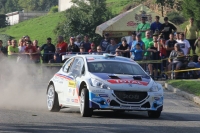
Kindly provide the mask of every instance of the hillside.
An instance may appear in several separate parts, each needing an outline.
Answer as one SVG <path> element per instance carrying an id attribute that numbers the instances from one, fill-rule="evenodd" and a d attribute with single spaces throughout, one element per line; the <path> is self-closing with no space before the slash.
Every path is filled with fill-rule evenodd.
<path id="1" fill-rule="evenodd" d="M 35 18 L 22 22 L 13 26 L 8 27 L 3 29 L 0 29 L 0 33 L 2 34 L 6 34 L 11 36 L 18 40 L 19 39 L 23 36 L 25 35 L 29 35 L 31 38 L 31 40 L 37 39 L 38 40 L 40 45 L 46 42 L 46 38 L 49 37 L 51 37 L 54 41 L 55 44 L 55 36 L 53 32 L 53 31 L 59 22 L 62 22 L 64 19 L 64 14 L 62 11 L 61 13 L 49 14 L 48 15 Z"/>

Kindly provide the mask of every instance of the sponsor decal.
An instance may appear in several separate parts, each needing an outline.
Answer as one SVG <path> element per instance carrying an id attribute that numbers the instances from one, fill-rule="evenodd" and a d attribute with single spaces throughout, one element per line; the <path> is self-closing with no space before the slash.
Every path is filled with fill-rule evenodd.
<path id="1" fill-rule="evenodd" d="M 73 97 L 75 94 L 75 89 L 73 89 Z"/>
<path id="2" fill-rule="evenodd" d="M 74 102 L 77 103 L 78 103 L 78 99 L 74 99 Z"/>
<path id="3" fill-rule="evenodd" d="M 76 88 L 76 83 L 73 81 L 69 81 L 68 83 L 68 87 Z"/>
<path id="4" fill-rule="evenodd" d="M 147 86 L 148 84 L 148 82 L 140 81 L 135 80 L 131 80 L 127 79 L 128 80 L 124 79 L 119 80 L 121 79 L 110 79 L 106 81 L 110 82 L 112 84 L 135 84 Z"/>
<path id="5" fill-rule="evenodd" d="M 99 102 L 101 101 L 101 98 L 93 98 L 92 101 Z"/>
<path id="6" fill-rule="evenodd" d="M 107 99 L 107 103 L 110 103 L 110 99 Z"/>
<path id="7" fill-rule="evenodd" d="M 130 106 L 121 105 L 120 108 L 123 109 L 140 109 L 140 107 Z"/>
<path id="8" fill-rule="evenodd" d="M 74 99 L 71 99 L 71 102 L 74 102 Z"/>
<path id="9" fill-rule="evenodd" d="M 99 94 L 100 97 L 108 97 L 108 95 L 106 94 Z"/>
<path id="10" fill-rule="evenodd" d="M 95 94 L 95 97 L 99 97 L 99 94 Z"/>
<path id="11" fill-rule="evenodd" d="M 129 21 L 127 24 L 127 26 L 136 26 L 138 24 L 133 21 Z"/>
<path id="12" fill-rule="evenodd" d="M 72 91 L 71 87 L 70 89 L 69 87 L 69 93 L 73 92 Z"/>
<path id="13" fill-rule="evenodd" d="M 101 90 L 103 89 L 99 90 L 93 90 L 90 92 L 97 93 L 105 93 L 105 90 Z"/>
<path id="14" fill-rule="evenodd" d="M 68 97 L 66 101 L 69 102 L 70 102 L 70 99 Z"/>

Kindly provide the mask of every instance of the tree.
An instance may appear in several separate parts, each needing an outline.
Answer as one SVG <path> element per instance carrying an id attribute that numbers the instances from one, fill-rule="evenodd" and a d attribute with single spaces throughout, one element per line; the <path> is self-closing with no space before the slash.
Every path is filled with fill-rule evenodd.
<path id="1" fill-rule="evenodd" d="M 193 17 L 198 27 L 200 27 L 200 16 L 199 11 L 200 13 L 200 7 L 196 5 L 199 5 L 199 0 L 184 0 L 182 4 L 183 13 L 186 18 L 188 18 Z"/>
<path id="2" fill-rule="evenodd" d="M 82 35 L 86 35 L 86 34 L 90 36 L 91 40 L 97 43 L 100 39 L 101 38 L 99 35 L 95 34 L 96 27 L 101 24 L 103 23 L 112 17 L 111 12 L 107 10 L 106 5 L 106 0 L 88 0 L 89 3 L 85 2 L 83 1 L 85 0 L 74 0 L 72 1 L 75 5 L 68 9 L 65 14 L 66 18 L 64 22 L 59 24 L 58 25 L 54 31 L 56 35 L 63 35 L 67 41 L 68 39 L 69 41 L 69 37 L 81 34 Z"/>

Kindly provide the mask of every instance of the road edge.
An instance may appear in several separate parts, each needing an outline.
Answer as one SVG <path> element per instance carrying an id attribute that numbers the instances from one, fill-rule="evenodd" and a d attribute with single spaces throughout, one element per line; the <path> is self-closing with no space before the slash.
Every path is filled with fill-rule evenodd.
<path id="1" fill-rule="evenodd" d="M 179 90 L 181 89 L 176 88 L 171 85 L 167 84 L 169 83 L 164 83 L 164 87 L 165 89 L 170 91 L 180 96 L 182 96 L 189 100 L 194 101 L 192 102 L 196 102 L 195 103 L 200 105 L 200 97 L 196 96 L 192 94 L 190 94 L 184 91 Z"/>

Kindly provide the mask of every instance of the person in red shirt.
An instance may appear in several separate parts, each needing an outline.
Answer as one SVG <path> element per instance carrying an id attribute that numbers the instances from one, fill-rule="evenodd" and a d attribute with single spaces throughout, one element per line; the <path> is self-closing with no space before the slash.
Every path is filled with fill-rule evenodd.
<path id="1" fill-rule="evenodd" d="M 26 44 L 27 45 L 25 49 L 25 53 L 28 54 L 28 58 L 31 59 L 28 61 L 35 61 L 36 60 L 37 48 L 33 46 L 31 41 L 27 41 Z"/>
<path id="2" fill-rule="evenodd" d="M 62 36 L 58 36 L 58 43 L 56 47 L 56 49 L 57 53 L 61 54 L 65 54 L 67 49 L 68 45 L 65 41 L 64 43 L 64 38 Z"/>
<path id="3" fill-rule="evenodd" d="M 95 46 L 95 44 L 93 43 L 91 43 L 91 49 L 87 52 L 91 53 L 92 52 L 97 52 Z"/>

